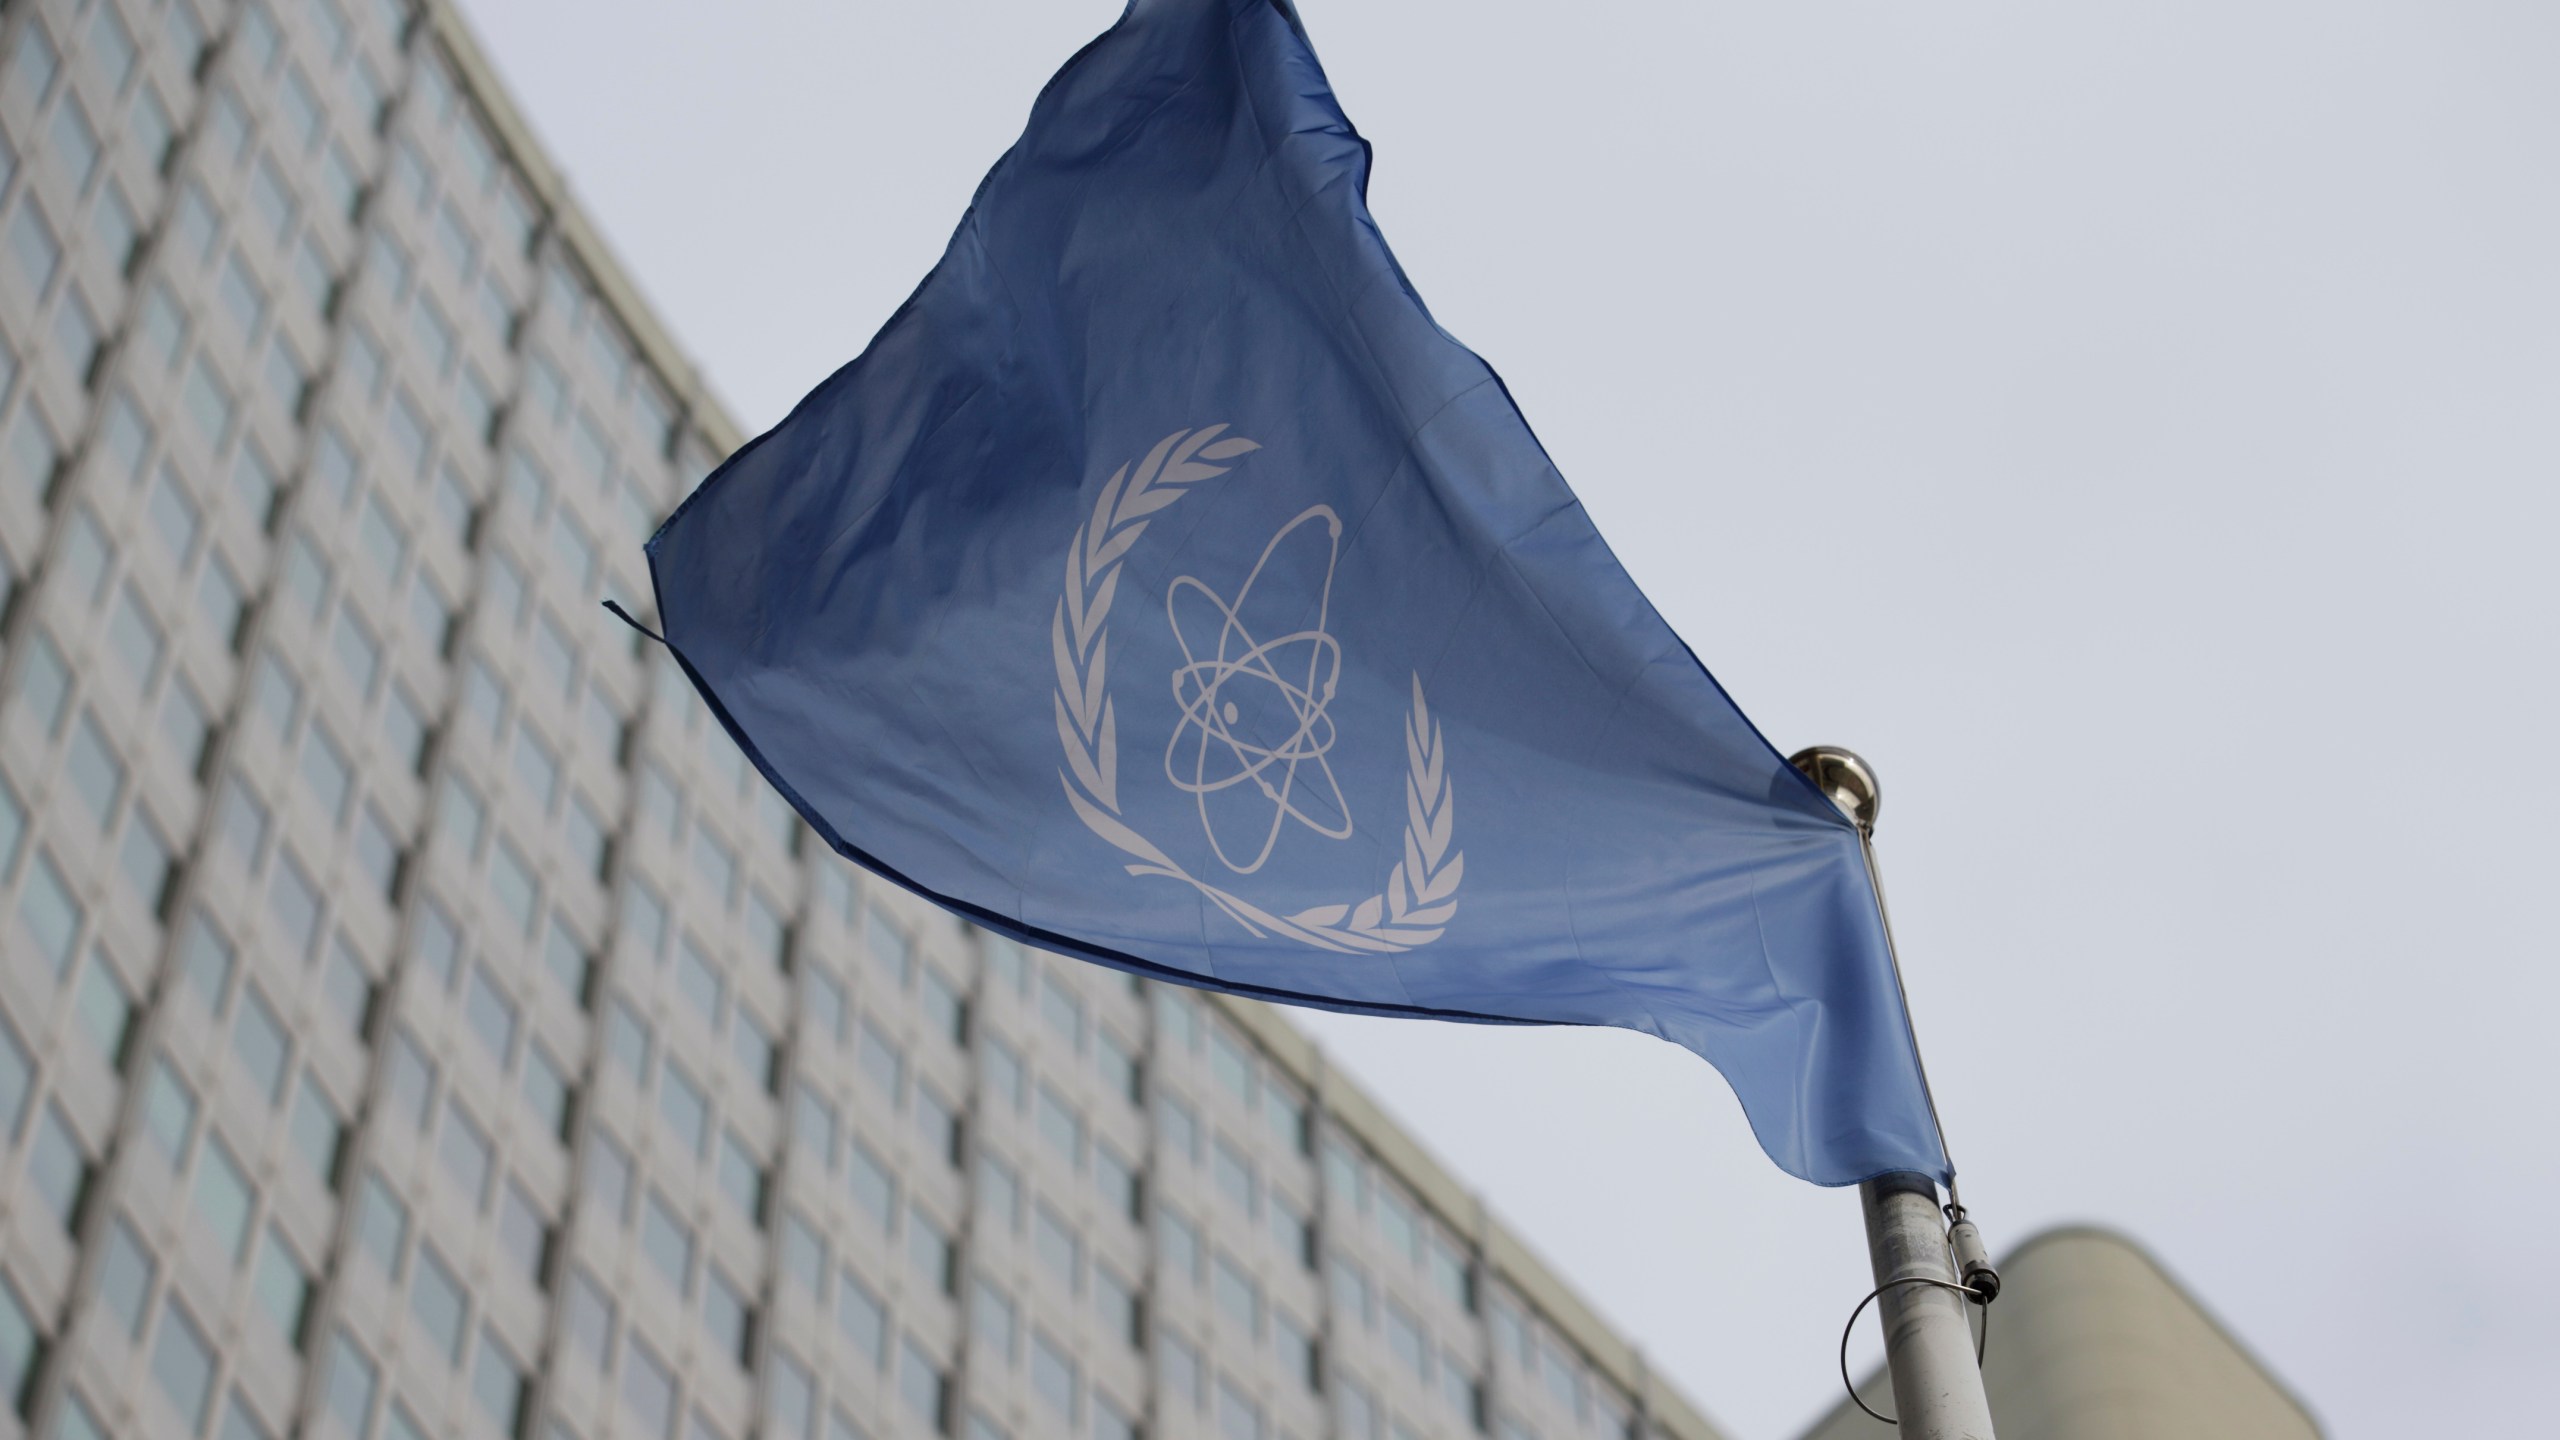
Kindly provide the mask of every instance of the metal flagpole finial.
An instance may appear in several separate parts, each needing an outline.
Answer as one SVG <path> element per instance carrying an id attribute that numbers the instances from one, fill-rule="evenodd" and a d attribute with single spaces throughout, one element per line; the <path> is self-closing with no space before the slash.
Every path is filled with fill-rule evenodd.
<path id="1" fill-rule="evenodd" d="M 1843 747 L 1820 745 L 1804 748 L 1788 758 L 1790 764 L 1803 773 L 1857 825 L 1863 835 L 1872 835 L 1880 808 L 1880 784 L 1873 769 L 1861 756 Z"/>

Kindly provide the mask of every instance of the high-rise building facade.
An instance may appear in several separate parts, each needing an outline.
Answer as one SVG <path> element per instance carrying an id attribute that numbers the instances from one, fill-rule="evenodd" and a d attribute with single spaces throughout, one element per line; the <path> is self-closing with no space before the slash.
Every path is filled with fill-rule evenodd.
<path id="1" fill-rule="evenodd" d="M 1712 1440 L 1713 1430 L 1276 1014 L 1021 951 L 872 882 L 810 840 L 652 648 L 600 615 L 600 596 L 645 597 L 639 538 L 736 438 L 571 202 L 449 9 L 401 0 L 12 0 L 0 13 L 0 1233 L 0 1433 L 64 1437 L 536 1437 L 540 1440 L 967 1437 Z"/>

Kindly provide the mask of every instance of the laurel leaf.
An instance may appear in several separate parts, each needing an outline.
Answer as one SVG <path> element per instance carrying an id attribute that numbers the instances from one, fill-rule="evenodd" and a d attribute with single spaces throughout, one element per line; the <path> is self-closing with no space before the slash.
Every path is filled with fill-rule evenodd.
<path id="1" fill-rule="evenodd" d="M 1166 460 L 1176 445 L 1193 432 L 1176 431 L 1162 439 L 1141 462 L 1138 468 L 1136 486 L 1142 491 L 1154 484 L 1163 467 Z"/>
<path id="2" fill-rule="evenodd" d="M 1227 460 L 1261 448 L 1257 442 L 1240 437 L 1234 437 L 1205 446 L 1198 452 L 1201 458 L 1209 460 Z"/>
<path id="3" fill-rule="evenodd" d="M 1072 694 L 1082 696 L 1083 683 L 1077 672 L 1066 638 L 1064 608 L 1062 604 L 1053 616 L 1053 655 L 1058 685 L 1058 692 L 1061 697 Z"/>
<path id="4" fill-rule="evenodd" d="M 1406 831 L 1409 837 L 1427 833 L 1429 826 L 1429 817 L 1424 807 L 1414 778 L 1409 775 L 1406 796 L 1408 810 Z M 1422 873 L 1418 865 L 1416 873 Z"/>
<path id="5" fill-rule="evenodd" d="M 1062 786 L 1081 819 L 1099 835 L 1125 852 L 1178 873 L 1178 867 L 1160 850 L 1113 816 L 1105 813 L 1089 800 L 1062 774 Z"/>
<path id="6" fill-rule="evenodd" d="M 1116 565 L 1147 528 L 1145 522 L 1141 521 L 1125 527 L 1101 547 L 1096 557 L 1095 566 L 1097 570 Z M 1178 498 L 1180 491 L 1157 492 L 1167 498 Z"/>
<path id="7" fill-rule="evenodd" d="M 1412 910 L 1403 919 L 1401 923 L 1412 926 L 1443 926 L 1456 914 L 1457 902 L 1453 899 L 1441 903 Z"/>
<path id="8" fill-rule="evenodd" d="M 1443 765 L 1446 753 L 1437 723 L 1431 729 L 1429 742 L 1426 748 L 1427 763 L 1417 781 L 1426 795 L 1432 797 L 1430 804 L 1436 808 L 1443 781 Z"/>
<path id="9" fill-rule="evenodd" d="M 1169 486 L 1189 486 L 1200 481 L 1229 473 L 1228 467 L 1215 466 L 1194 462 L 1169 464 L 1160 483 Z"/>
<path id="10" fill-rule="evenodd" d="M 1200 449 L 1213 441 L 1228 428 L 1227 422 L 1220 422 L 1191 432 L 1185 440 L 1173 451 L 1168 460 L 1168 466 L 1179 465 L 1189 461 Z"/>
<path id="11" fill-rule="evenodd" d="M 1103 800 L 1116 814 L 1117 805 L 1108 801 L 1102 779 L 1093 757 L 1077 739 L 1063 697 L 1054 697 L 1057 727 L 1064 752 L 1077 780 L 1098 800 Z"/>
<path id="12" fill-rule="evenodd" d="M 1424 848 L 1436 867 L 1439 858 L 1450 842 L 1453 833 L 1454 805 L 1453 786 L 1443 790 L 1438 814 L 1434 817 L 1424 843 Z"/>
<path id="13" fill-rule="evenodd" d="M 1120 568 L 1116 566 L 1103 575 L 1088 606 L 1087 625 L 1093 629 L 1098 629 L 1107 618 L 1116 592 L 1116 582 L 1121 572 Z"/>
<path id="14" fill-rule="evenodd" d="M 1185 492 L 1177 488 L 1159 487 L 1143 496 L 1123 501 L 1118 523 L 1126 524 L 1134 519 L 1155 513 L 1178 501 Z"/>
<path id="15" fill-rule="evenodd" d="M 1312 927 L 1328 927 L 1338 924 L 1349 912 L 1350 907 L 1344 903 L 1314 907 L 1286 917 L 1294 923 Z"/>
<path id="16" fill-rule="evenodd" d="M 1432 747 L 1436 748 L 1436 730 L 1431 721 L 1419 675 L 1416 671 L 1412 676 L 1413 704 L 1412 719 L 1417 734 L 1432 737 Z"/>
<path id="17" fill-rule="evenodd" d="M 1426 903 L 1447 898 L 1454 894 L 1463 875 L 1463 853 L 1451 855 L 1445 864 L 1419 890 L 1417 898 Z"/>
<path id="18" fill-rule="evenodd" d="M 1094 734 L 1094 725 L 1099 713 L 1106 705 L 1107 650 L 1108 638 L 1107 633 L 1097 636 L 1093 655 L 1078 694 L 1080 731 L 1089 737 Z"/>
<path id="19" fill-rule="evenodd" d="M 1092 519 L 1085 532 L 1086 544 L 1085 566 L 1088 573 L 1097 568 L 1096 553 L 1107 538 L 1109 525 L 1124 472 L 1117 472 L 1103 489 L 1096 503 Z"/>
<path id="20" fill-rule="evenodd" d="M 1423 929 L 1400 929 L 1392 933 L 1394 942 L 1399 949 L 1419 948 L 1440 938 L 1446 931 L 1440 928 Z"/>
<path id="21" fill-rule="evenodd" d="M 1383 905 L 1383 896 L 1372 896 L 1360 903 L 1353 912 L 1348 927 L 1357 931 L 1375 930 L 1379 922 Z"/>
<path id="22" fill-rule="evenodd" d="M 1420 843 L 1421 837 L 1414 828 L 1408 827 L 1403 836 L 1404 859 L 1398 868 L 1418 884 L 1429 876 L 1430 872 Z"/>
<path id="23" fill-rule="evenodd" d="M 1101 784 L 1098 797 L 1107 807 L 1116 812 L 1118 808 L 1116 794 L 1116 717 L 1113 705 L 1106 697 L 1102 705 L 1099 742 L 1097 748 Z"/>
<path id="24" fill-rule="evenodd" d="M 1390 919 L 1399 922 L 1409 907 L 1409 898 L 1406 866 L 1402 861 L 1391 872 L 1384 892 Z M 1410 850 L 1410 836 L 1408 832 L 1407 843 Z"/>
<path id="25" fill-rule="evenodd" d="M 1080 638 L 1087 636 L 1085 613 L 1085 594 L 1083 557 L 1085 532 L 1081 527 L 1069 549 L 1065 587 L 1063 597 L 1073 628 Z"/>

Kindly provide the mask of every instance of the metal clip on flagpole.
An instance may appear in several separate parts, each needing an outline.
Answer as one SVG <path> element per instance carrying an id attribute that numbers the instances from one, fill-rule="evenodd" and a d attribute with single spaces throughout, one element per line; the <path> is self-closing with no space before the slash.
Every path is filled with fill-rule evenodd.
<path id="1" fill-rule="evenodd" d="M 1987 1305 L 1998 1293 L 1999 1281 L 1980 1236 L 1957 1196 L 1952 1177 L 1943 1216 L 1932 1177 L 1902 1171 L 1867 1180 L 1859 1187 L 1876 1289 L 1866 1298 L 1878 1304 L 1896 1412 L 1891 1420 L 1907 1440 L 1993 1440 L 1993 1426 L 1965 1304 Z M 1841 747 L 1815 746 L 1792 755 L 1789 761 L 1855 822 L 1881 915 L 1885 909 L 1870 838 L 1881 802 L 1875 771 L 1859 756 Z M 1889 954 L 1893 951 L 1889 914 L 1884 920 Z M 1897 955 L 1893 962 L 1898 992 L 1903 984 Z M 1850 1398 L 1874 1416 L 1853 1386 Z M 1933 1094 L 1929 1100 L 1933 1124 L 1938 1124 Z"/>

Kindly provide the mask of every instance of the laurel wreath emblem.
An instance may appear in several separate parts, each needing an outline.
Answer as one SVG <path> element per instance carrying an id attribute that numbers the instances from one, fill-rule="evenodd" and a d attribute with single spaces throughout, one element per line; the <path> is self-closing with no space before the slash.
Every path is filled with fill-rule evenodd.
<path id="1" fill-rule="evenodd" d="M 1243 437 L 1222 438 L 1224 423 L 1165 436 L 1134 468 L 1123 465 L 1102 488 L 1088 521 L 1079 527 L 1067 555 L 1063 593 L 1052 618 L 1056 723 L 1065 761 L 1060 780 L 1076 813 L 1092 831 L 1137 861 L 1125 867 L 1131 875 L 1169 878 L 1189 885 L 1258 937 L 1277 934 L 1327 951 L 1398 954 L 1438 940 L 1455 914 L 1465 857 L 1453 847 L 1453 792 L 1440 725 L 1431 714 L 1417 673 L 1404 737 L 1408 762 L 1403 852 L 1380 892 L 1353 903 L 1319 905 L 1282 917 L 1194 875 L 1119 818 L 1116 715 L 1108 687 L 1108 619 L 1125 557 L 1156 516 L 1204 481 L 1229 473 L 1228 462 L 1261 448 Z"/>

